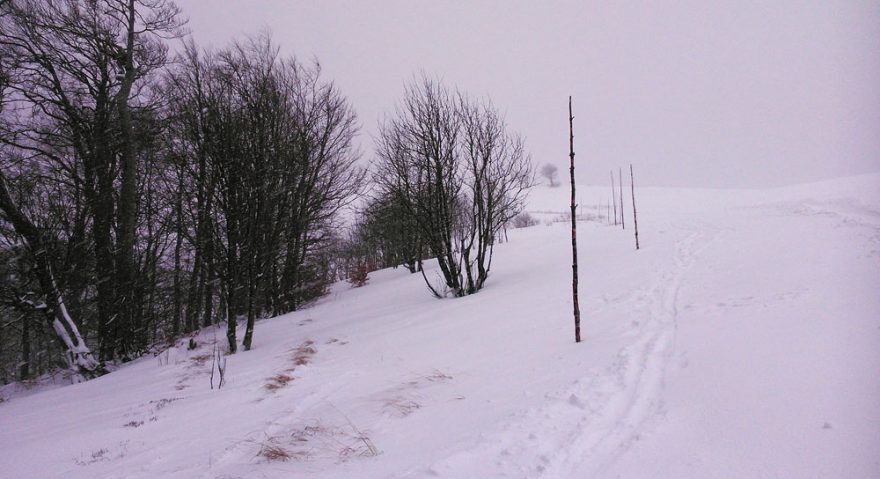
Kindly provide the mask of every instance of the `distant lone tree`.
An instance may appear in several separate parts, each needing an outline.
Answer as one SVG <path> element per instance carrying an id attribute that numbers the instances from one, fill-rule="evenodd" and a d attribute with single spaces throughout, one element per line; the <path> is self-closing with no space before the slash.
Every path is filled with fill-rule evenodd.
<path id="1" fill-rule="evenodd" d="M 540 175 L 548 180 L 549 186 L 554 187 L 560 186 L 557 180 L 558 174 L 558 169 L 554 164 L 547 163 L 542 166 L 540 170 Z"/>
<path id="2" fill-rule="evenodd" d="M 504 119 L 489 101 L 474 100 L 457 91 L 452 91 L 432 79 L 424 78 L 408 86 L 402 103 L 390 120 L 381 125 L 377 141 L 377 167 L 375 179 L 382 196 L 394 198 L 402 208 L 406 223 L 413 225 L 427 257 L 436 258 L 445 285 L 433 285 L 422 270 L 427 285 L 435 296 L 442 297 L 449 293 L 458 296 L 473 294 L 481 289 L 488 276 L 496 237 L 506 224 L 522 211 L 527 192 L 534 182 L 534 172 L 522 138 L 508 131 Z"/>

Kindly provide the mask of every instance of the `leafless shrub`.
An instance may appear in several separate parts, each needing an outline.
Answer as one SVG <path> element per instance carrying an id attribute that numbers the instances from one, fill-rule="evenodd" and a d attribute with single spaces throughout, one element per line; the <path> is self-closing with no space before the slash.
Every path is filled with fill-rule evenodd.
<path id="1" fill-rule="evenodd" d="M 364 286 L 368 282 L 371 269 L 369 264 L 365 262 L 359 262 L 351 266 L 348 272 L 348 282 L 355 288 Z"/>
<path id="2" fill-rule="evenodd" d="M 391 119 L 381 125 L 376 145 L 378 161 L 374 177 L 381 195 L 399 199 L 403 213 L 412 223 L 428 257 L 436 258 L 446 287 L 457 297 L 479 292 L 488 277 L 496 238 L 506 223 L 523 209 L 527 191 L 533 184 L 533 168 L 522 137 L 507 131 L 506 121 L 489 100 L 476 100 L 423 76 L 407 88 L 403 101 Z M 445 297 L 445 291 L 437 287 L 423 274 L 426 284 L 436 297 Z"/>
<path id="3" fill-rule="evenodd" d="M 221 389 L 224 383 L 227 364 L 227 360 L 225 356 L 223 356 L 220 350 L 215 343 L 213 357 L 211 374 L 210 379 L 211 389 L 213 389 L 214 383 L 214 370 L 216 369 L 219 375 L 218 390 Z"/>
<path id="4" fill-rule="evenodd" d="M 527 212 L 522 212 L 515 216 L 512 221 L 513 228 L 525 228 L 537 225 L 539 224 L 539 221 Z"/>

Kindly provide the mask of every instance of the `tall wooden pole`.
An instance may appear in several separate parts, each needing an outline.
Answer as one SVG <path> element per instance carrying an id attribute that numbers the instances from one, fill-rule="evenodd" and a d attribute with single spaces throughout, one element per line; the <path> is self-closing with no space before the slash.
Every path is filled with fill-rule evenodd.
<path id="1" fill-rule="evenodd" d="M 619 177 L 618 175 L 619 183 L 619 188 L 618 188 L 620 203 L 620 208 L 621 212 L 620 216 L 622 229 L 626 230 L 625 229 L 625 225 L 624 216 L 625 218 L 624 208 L 622 188 L 622 170 L 623 169 L 619 168 Z"/>
<path id="2" fill-rule="evenodd" d="M 571 222 L 572 250 L 573 258 L 572 266 L 573 280 L 572 278 L 573 309 L 575 328 L 575 340 L 577 344 L 581 341 L 580 328 L 580 314 L 578 296 L 577 248 L 576 225 L 575 182 L 575 168 L 574 164 L 575 154 L 573 148 L 573 125 L 572 100 L 570 95 L 569 100 L 570 145 L 570 171 L 571 193 Z"/>
<path id="3" fill-rule="evenodd" d="M 636 249 L 639 250 L 639 243 L 637 221 L 637 217 L 635 200 L 634 189 L 634 180 L 632 164 L 630 164 L 631 178 L 632 203 L 633 208 L 635 237 Z"/>

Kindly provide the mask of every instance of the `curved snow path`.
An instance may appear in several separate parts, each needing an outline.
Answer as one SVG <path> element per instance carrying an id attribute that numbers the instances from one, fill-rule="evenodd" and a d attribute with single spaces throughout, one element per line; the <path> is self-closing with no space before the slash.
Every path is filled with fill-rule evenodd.
<path id="1" fill-rule="evenodd" d="M 701 223 L 698 228 L 681 227 L 686 233 L 686 237 L 676 243 L 673 265 L 655 276 L 646 288 L 638 290 L 619 306 L 636 308 L 642 302 L 648 310 L 647 320 L 637 324 L 637 332 L 634 340 L 620 350 L 611 366 L 603 370 L 590 373 L 563 389 L 546 395 L 546 399 L 540 406 L 514 414 L 505 426 L 490 435 L 482 436 L 478 446 L 445 459 L 426 470 L 411 471 L 412 477 L 428 474 L 457 474 L 492 463 L 498 477 L 592 477 L 606 469 L 638 439 L 642 429 L 650 420 L 663 412 L 662 396 L 666 368 L 673 356 L 676 334 L 677 297 L 686 272 L 707 244 L 706 233 L 717 229 Z"/>

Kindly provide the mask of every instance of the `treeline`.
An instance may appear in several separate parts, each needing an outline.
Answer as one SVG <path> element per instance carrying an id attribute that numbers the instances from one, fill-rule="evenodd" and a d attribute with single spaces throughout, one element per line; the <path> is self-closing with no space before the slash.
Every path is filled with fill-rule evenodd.
<path id="1" fill-rule="evenodd" d="M 58 366 L 58 359 L 79 378 L 102 374 L 107 363 L 134 359 L 159 342 L 225 321 L 229 353 L 252 346 L 255 319 L 298 309 L 324 294 L 328 285 L 353 269 L 403 265 L 416 273 L 429 258 L 437 258 L 445 283 L 428 285 L 437 296 L 471 294 L 481 288 L 491 265 L 491 250 L 498 233 L 519 210 L 533 175 L 521 138 L 507 133 L 503 120 L 488 102 L 477 102 L 427 79 L 412 85 L 393 119 L 382 126 L 377 148 L 377 168 L 372 175 L 362 167 L 355 141 L 359 125 L 352 105 L 332 82 L 322 77 L 319 65 L 281 56 L 266 34 L 216 50 L 205 50 L 188 41 L 177 56 L 169 54 L 169 42 L 178 42 L 186 34 L 180 10 L 168 0 L 0 0 L 0 349 L 0 382 L 27 378 Z M 365 197 L 354 228 L 342 228 L 341 209 Z"/>

